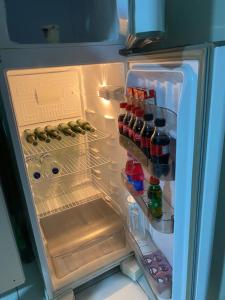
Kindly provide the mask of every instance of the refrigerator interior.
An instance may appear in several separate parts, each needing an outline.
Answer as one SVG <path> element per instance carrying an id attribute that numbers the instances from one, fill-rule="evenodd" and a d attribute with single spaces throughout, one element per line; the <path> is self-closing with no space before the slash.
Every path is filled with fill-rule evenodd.
<path id="1" fill-rule="evenodd" d="M 140 263 L 143 265 L 141 243 L 144 240 L 161 250 L 173 269 L 173 248 L 174 238 L 172 218 L 174 214 L 176 183 L 175 178 L 166 179 L 160 181 L 164 197 L 164 204 L 169 212 L 158 227 L 150 220 L 139 203 L 138 210 L 139 233 L 125 231 L 123 222 L 129 224 L 130 220 L 128 200 L 129 192 L 121 182 L 121 172 L 125 165 L 127 157 L 127 150 L 122 147 L 119 139 L 117 127 L 117 118 L 119 110 L 119 98 L 124 96 L 119 93 L 115 98 L 105 99 L 99 96 L 102 89 L 107 91 L 124 89 L 128 86 L 151 88 L 156 90 L 157 104 L 173 112 L 177 119 L 172 117 L 168 114 L 168 131 L 173 139 L 177 139 L 177 124 L 180 124 L 179 117 L 180 103 L 190 96 L 187 86 L 193 75 L 197 73 L 198 66 L 196 61 L 184 61 L 181 66 L 174 63 L 166 63 L 159 65 L 147 61 L 138 61 L 126 64 L 120 63 L 15 70 L 7 70 L 7 78 L 24 156 L 24 166 L 30 157 L 35 157 L 40 161 L 42 153 L 51 153 L 61 166 L 61 172 L 56 176 L 50 177 L 44 174 L 37 184 L 29 178 L 33 201 L 47 259 L 50 277 L 54 291 L 76 286 L 80 280 L 129 255 L 131 250 L 135 250 Z M 67 122 L 78 118 L 87 119 L 97 130 L 93 133 L 88 133 L 84 136 L 78 135 L 74 138 L 62 136 L 62 141 L 52 140 L 49 144 L 41 141 L 36 147 L 26 142 L 23 136 L 24 129 L 29 128 L 43 127 L 50 124 L 55 125 L 61 122 Z M 163 294 L 157 293 L 157 288 L 152 287 L 158 298 L 171 298 L 171 289 Z M 151 285 L 152 280 L 144 266 L 147 278 Z M 83 261 L 79 264 L 78 260 L 83 257 Z M 145 173 L 147 180 L 149 176 L 145 169 Z M 176 223 L 176 213 L 174 218 Z"/>

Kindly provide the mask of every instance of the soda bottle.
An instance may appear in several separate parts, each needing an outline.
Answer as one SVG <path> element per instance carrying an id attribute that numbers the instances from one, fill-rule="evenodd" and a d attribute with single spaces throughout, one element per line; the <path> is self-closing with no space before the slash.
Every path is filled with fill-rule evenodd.
<path id="1" fill-rule="evenodd" d="M 144 111 L 140 109 L 137 109 L 135 113 L 136 113 L 136 120 L 133 127 L 133 140 L 138 147 L 141 147 L 141 131 L 143 127 L 144 124 L 143 119 Z"/>
<path id="2" fill-rule="evenodd" d="M 33 130 L 29 129 L 25 129 L 27 130 L 24 130 L 24 135 L 27 142 L 34 145 L 35 146 L 37 146 L 38 145 L 37 138 Z"/>
<path id="3" fill-rule="evenodd" d="M 140 163 L 136 161 L 134 161 L 133 165 L 131 178 L 134 190 L 139 194 L 143 194 L 144 192 L 144 173 L 142 167 Z"/>
<path id="4" fill-rule="evenodd" d="M 85 135 L 85 130 L 83 130 L 75 121 L 72 121 L 68 122 L 68 127 L 69 125 L 73 132 L 74 131 L 76 133 L 81 133 L 79 134 Z"/>
<path id="5" fill-rule="evenodd" d="M 41 166 L 40 161 L 36 158 L 30 158 L 26 160 L 27 167 L 28 171 L 29 178 L 34 182 L 40 180 L 41 176 Z"/>
<path id="6" fill-rule="evenodd" d="M 125 169 L 126 177 L 127 175 L 127 180 L 129 184 L 132 184 L 133 167 L 134 163 L 134 158 L 129 154 L 131 153 L 127 153 L 127 157 L 128 155 Z"/>
<path id="7" fill-rule="evenodd" d="M 164 118 L 158 118 L 156 119 L 155 120 L 155 127 L 154 132 L 151 138 L 150 151 L 151 159 L 153 163 L 160 164 L 168 164 L 170 153 L 169 146 L 170 142 L 170 138 L 168 134 L 166 133 L 165 128 L 166 122 Z"/>
<path id="8" fill-rule="evenodd" d="M 46 132 L 43 128 L 39 127 L 37 128 L 35 128 L 34 132 L 36 136 L 37 136 L 39 140 L 44 141 L 47 143 L 49 143 L 51 140 L 48 136 Z"/>
<path id="9" fill-rule="evenodd" d="M 136 113 L 135 115 L 137 108 L 138 107 L 133 106 L 131 110 L 131 112 L 132 112 L 130 121 L 128 125 L 128 134 L 130 139 L 133 139 L 133 127 L 135 123 L 136 119 Z"/>
<path id="10" fill-rule="evenodd" d="M 151 113 L 153 112 L 151 107 L 152 105 L 156 105 L 156 93 L 154 89 L 150 89 L 148 92 L 148 93 L 144 99 L 144 109 L 146 114 Z"/>
<path id="11" fill-rule="evenodd" d="M 40 159 L 41 161 L 42 173 L 47 177 L 51 177 L 59 174 L 61 170 L 61 167 L 57 160 L 51 155 L 47 153 L 45 154 L 43 154 Z"/>
<path id="12" fill-rule="evenodd" d="M 128 137 L 129 137 L 128 132 L 128 125 L 130 121 L 131 117 L 131 109 L 132 107 L 129 103 L 126 107 L 126 114 L 123 120 L 123 135 L 127 136 Z"/>
<path id="13" fill-rule="evenodd" d="M 120 111 L 118 117 L 118 125 L 119 133 L 122 134 L 123 134 L 123 121 L 126 114 L 125 111 L 127 104 L 126 102 L 122 102 L 121 104 L 120 102 Z"/>
<path id="14" fill-rule="evenodd" d="M 157 218 L 161 218 L 162 216 L 162 190 L 159 184 L 160 183 L 159 179 L 153 176 L 151 176 L 150 179 L 150 185 L 147 193 L 149 202 L 148 206 L 149 208 L 150 214 L 151 212 L 152 217 Z"/>
<path id="15" fill-rule="evenodd" d="M 143 127 L 141 131 L 141 148 L 143 152 L 146 156 L 148 158 L 150 158 L 150 144 L 151 138 L 153 134 L 154 130 L 153 115 L 154 114 L 145 114 L 144 117 L 144 123 Z"/>
<path id="16" fill-rule="evenodd" d="M 76 135 L 66 123 L 61 123 L 58 125 L 58 129 L 65 135 L 68 136 L 75 137 Z"/>

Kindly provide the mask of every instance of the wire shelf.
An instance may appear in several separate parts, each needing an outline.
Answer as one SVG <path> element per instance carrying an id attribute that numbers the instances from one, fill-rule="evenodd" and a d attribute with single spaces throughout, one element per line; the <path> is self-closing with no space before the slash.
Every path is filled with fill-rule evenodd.
<path id="1" fill-rule="evenodd" d="M 35 146 L 32 144 L 27 143 L 25 139 L 23 137 L 22 140 L 22 144 L 25 157 L 30 157 L 36 155 L 50 152 L 59 150 L 84 144 L 108 138 L 110 135 L 101 131 L 96 129 L 95 132 L 86 132 L 86 134 L 85 135 L 77 134 L 76 137 L 73 137 L 62 135 L 62 140 L 59 141 L 52 138 L 50 143 L 46 143 L 41 141 L 40 140 L 37 146 Z"/>
<path id="2" fill-rule="evenodd" d="M 51 187 L 51 191 L 48 192 L 48 197 L 42 196 L 43 197 L 34 196 L 35 202 L 36 207 L 39 218 L 43 218 L 72 208 L 89 202 L 94 201 L 100 198 L 104 198 L 105 196 L 91 181 L 87 181 L 74 187 L 74 188 L 68 191 L 65 185 L 61 185 L 60 183 L 56 183 L 56 185 Z"/>
<path id="3" fill-rule="evenodd" d="M 60 172 L 58 174 L 54 175 L 51 173 L 50 175 L 43 172 L 41 179 L 40 179 L 33 181 L 35 185 L 46 181 L 53 180 L 69 175 L 83 173 L 94 168 L 102 166 L 106 164 L 110 163 L 110 160 L 104 157 L 99 153 L 97 154 L 89 153 L 85 153 L 81 155 L 76 152 L 74 153 L 64 153 L 63 158 L 63 162 L 62 160 L 61 164 L 59 159 Z"/>

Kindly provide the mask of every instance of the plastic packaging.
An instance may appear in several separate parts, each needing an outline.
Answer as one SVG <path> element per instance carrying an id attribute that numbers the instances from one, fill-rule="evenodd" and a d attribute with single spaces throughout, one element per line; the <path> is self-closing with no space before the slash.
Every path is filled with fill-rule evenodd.
<path id="1" fill-rule="evenodd" d="M 42 173 L 47 177 L 51 177 L 59 175 L 59 174 L 61 171 L 61 165 L 59 163 L 52 155 L 48 154 L 43 154 L 41 157 L 41 163 Z"/>

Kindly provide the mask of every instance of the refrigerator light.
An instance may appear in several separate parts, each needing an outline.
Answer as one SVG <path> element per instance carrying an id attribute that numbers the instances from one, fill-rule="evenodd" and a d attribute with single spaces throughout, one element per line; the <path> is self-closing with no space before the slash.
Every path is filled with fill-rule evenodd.
<path id="1" fill-rule="evenodd" d="M 119 86 L 101 86 L 99 89 L 98 93 L 99 97 L 100 97 L 106 100 L 114 100 L 123 101 L 124 99 L 124 88 Z"/>

